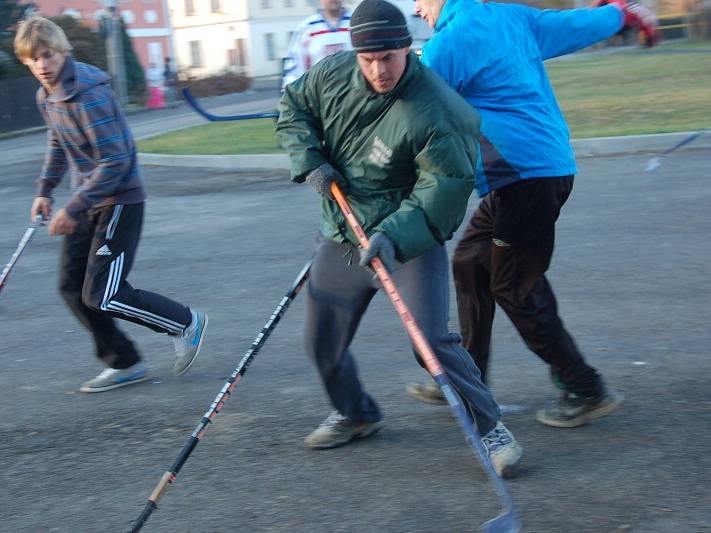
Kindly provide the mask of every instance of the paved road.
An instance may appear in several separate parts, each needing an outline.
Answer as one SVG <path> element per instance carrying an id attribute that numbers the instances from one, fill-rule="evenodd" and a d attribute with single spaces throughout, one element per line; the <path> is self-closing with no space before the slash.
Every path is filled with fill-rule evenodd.
<path id="1" fill-rule="evenodd" d="M 211 323 L 204 352 L 192 370 L 181 379 L 171 375 L 171 341 L 130 323 L 126 327 L 139 343 L 153 372 L 150 383 L 90 396 L 76 392 L 80 383 L 100 371 L 87 337 L 61 302 L 55 287 L 59 241 L 40 232 L 31 243 L 0 298 L 0 337 L 4 354 L 0 383 L 0 532 L 125 531 L 203 413 L 310 254 L 317 225 L 317 199 L 308 187 L 289 184 L 284 176 L 157 168 L 146 169 L 150 197 L 145 232 L 131 282 L 209 310 Z M 710 513 L 711 384 L 709 278 L 711 218 L 708 152 L 690 150 L 676 154 L 655 174 L 642 173 L 647 156 L 587 159 L 559 223 L 558 246 L 551 276 L 566 323 L 589 358 L 627 398 L 620 413 L 591 426 L 568 431 L 544 427 L 533 421 L 533 411 L 552 394 L 543 365 L 525 350 L 505 317 L 496 321 L 493 386 L 500 403 L 522 405 L 523 411 L 506 419 L 526 449 L 525 469 L 509 485 L 528 532 L 709 531 Z M 384 297 L 375 297 L 354 344 L 363 379 L 386 413 L 386 428 L 374 438 L 332 451 L 307 451 L 300 442 L 329 410 L 319 383 L 301 348 L 303 300 L 297 299 L 152 517 L 144 531 L 167 532 L 411 532 L 470 532 L 497 513 L 496 497 L 446 410 L 418 403 L 404 396 L 405 383 L 421 378 L 397 318 Z M 0 260 L 8 260 L 25 226 L 38 161 L 0 163 Z"/>
<path id="2" fill-rule="evenodd" d="M 130 114 L 128 119 L 135 138 L 139 138 L 159 134 L 172 130 L 206 123 L 205 119 L 197 114 L 182 101 L 176 108 L 168 108 L 160 110 L 148 110 Z M 273 111 L 278 97 L 277 87 L 260 86 L 258 90 L 215 97 L 199 100 L 204 107 L 214 113 L 221 115 Z M 46 145 L 46 133 L 42 131 L 12 138 L 0 140 L 0 149 L 3 156 L 3 163 L 8 164 L 30 161 L 37 161 L 43 158 Z"/>

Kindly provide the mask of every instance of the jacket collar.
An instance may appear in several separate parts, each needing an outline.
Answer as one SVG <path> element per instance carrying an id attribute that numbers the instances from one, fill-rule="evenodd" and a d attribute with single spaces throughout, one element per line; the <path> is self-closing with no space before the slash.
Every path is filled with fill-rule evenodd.
<path id="1" fill-rule="evenodd" d="M 90 65 L 76 61 L 71 55 L 68 55 L 62 68 L 59 75 L 59 82 L 53 92 L 47 95 L 47 101 L 54 103 L 70 100 L 78 94 L 92 87 L 106 83 L 110 80 L 109 76 L 99 69 Z"/>
<path id="2" fill-rule="evenodd" d="M 55 87 L 53 92 L 48 94 L 47 101 L 54 103 L 67 100 L 76 94 L 75 83 L 75 61 L 71 55 L 67 55 L 65 59 L 64 64 L 58 78 L 58 83 Z"/>
<path id="3" fill-rule="evenodd" d="M 406 67 L 402 77 L 394 88 L 387 93 L 383 94 L 374 93 L 361 72 L 357 60 L 357 56 L 355 59 L 355 70 L 353 80 L 353 86 L 359 91 L 367 92 L 369 97 L 387 99 L 397 99 L 404 89 L 415 76 L 422 67 L 416 54 L 412 51 L 408 53 Z"/>

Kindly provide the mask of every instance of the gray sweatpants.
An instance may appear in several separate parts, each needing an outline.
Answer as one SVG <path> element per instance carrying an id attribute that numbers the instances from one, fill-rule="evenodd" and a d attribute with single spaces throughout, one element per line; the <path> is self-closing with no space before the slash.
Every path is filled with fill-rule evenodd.
<path id="1" fill-rule="evenodd" d="M 349 347 L 361 319 L 379 286 L 370 270 L 358 266 L 358 252 L 350 245 L 321 239 L 318 244 L 309 279 L 306 297 L 305 349 L 317 367 L 329 397 L 336 410 L 354 421 L 371 422 L 381 419 L 380 410 L 372 397 L 365 392 L 359 379 L 355 361 Z M 448 330 L 449 309 L 448 262 L 445 246 L 439 246 L 412 260 L 398 266 L 392 274 L 393 280 L 414 318 L 426 337 L 452 383 L 473 415 L 481 435 L 488 433 L 500 418 L 500 411 L 471 357 L 461 344 L 460 336 Z M 424 366 L 419 357 L 415 354 L 419 363 Z"/>

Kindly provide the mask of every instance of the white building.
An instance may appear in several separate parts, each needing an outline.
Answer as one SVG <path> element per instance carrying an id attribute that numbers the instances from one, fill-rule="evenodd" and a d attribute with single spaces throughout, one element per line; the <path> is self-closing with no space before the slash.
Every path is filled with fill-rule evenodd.
<path id="1" fill-rule="evenodd" d="M 314 13 L 318 6 L 318 0 L 168 0 L 173 33 L 176 66 L 191 76 L 200 77 L 226 70 L 233 70 L 251 77 L 281 76 L 282 60 L 286 56 L 291 35 L 302 19 Z M 422 23 L 412 17 L 413 0 L 392 0 L 405 14 L 415 37 L 422 34 Z M 343 3 L 351 10 L 357 5 L 358 0 L 347 0 Z"/>

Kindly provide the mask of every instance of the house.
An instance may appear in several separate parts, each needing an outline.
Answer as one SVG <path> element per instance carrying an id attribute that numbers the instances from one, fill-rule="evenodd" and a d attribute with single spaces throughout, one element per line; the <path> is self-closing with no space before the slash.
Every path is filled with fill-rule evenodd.
<path id="1" fill-rule="evenodd" d="M 146 69 L 152 62 L 162 66 L 165 57 L 174 55 L 171 24 L 168 15 L 167 0 L 114 0 L 118 5 L 119 11 L 126 25 L 127 31 L 132 40 L 133 47 L 142 66 Z M 32 0 L 42 15 L 50 17 L 64 15 L 68 15 L 84 22 L 94 29 L 98 29 L 100 21 L 107 13 L 106 7 L 107 0 Z"/>
<path id="2" fill-rule="evenodd" d="M 168 0 L 173 30 L 177 66 L 183 76 L 200 77 L 226 70 L 242 73 L 249 77 L 273 77 L 281 75 L 283 58 L 287 55 L 288 47 L 294 31 L 301 21 L 314 13 L 318 6 L 318 0 Z M 413 35 L 428 35 L 429 28 L 417 17 L 413 17 L 413 0 L 393 0 L 404 13 L 413 28 Z M 358 0 L 345 0 L 343 4 L 351 10 L 358 4 Z"/>

